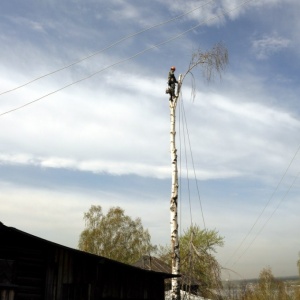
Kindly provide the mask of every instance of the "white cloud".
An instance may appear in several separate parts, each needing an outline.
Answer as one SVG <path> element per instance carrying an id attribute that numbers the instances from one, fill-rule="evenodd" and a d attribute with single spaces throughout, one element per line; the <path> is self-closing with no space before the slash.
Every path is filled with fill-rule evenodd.
<path id="1" fill-rule="evenodd" d="M 23 28 L 26 27 L 31 30 L 34 31 L 38 32 L 45 33 L 45 26 L 41 22 L 30 20 L 22 16 L 10 16 L 12 17 L 7 17 L 8 20 L 14 23 L 18 26 L 23 27 Z"/>
<path id="2" fill-rule="evenodd" d="M 121 193 L 117 186 L 113 191 L 108 192 L 100 189 L 92 191 L 81 189 L 78 184 L 78 188 L 46 189 L 34 187 L 26 187 L 10 183 L 0 181 L 1 194 L 0 199 L 1 210 L 0 217 L 0 221 L 6 225 L 11 226 L 46 239 L 77 249 L 77 244 L 79 236 L 84 227 L 83 213 L 87 211 L 91 205 L 101 205 L 105 214 L 111 206 L 119 206 L 125 209 L 125 213 L 134 219 L 140 217 L 145 228 L 149 229 L 152 236 L 152 242 L 156 244 L 161 243 L 162 245 L 167 238 L 169 234 L 168 219 L 168 198 L 165 202 L 166 209 L 161 209 L 162 205 L 162 199 L 158 199 L 150 195 L 146 195 L 136 187 L 134 191 L 127 193 Z M 143 212 L 140 210 L 143 205 Z"/>
<path id="3" fill-rule="evenodd" d="M 169 111 L 167 97 L 163 95 L 164 79 L 152 79 L 124 73 L 120 70 L 113 73 L 113 77 L 105 76 L 92 93 L 88 86 L 82 85 L 59 93 L 54 97 L 49 97 L 29 107 L 1 118 L 3 126 L 0 135 L 3 142 L 0 157 L 3 164 L 19 164 L 38 165 L 44 167 L 74 169 L 93 172 L 106 172 L 114 174 L 134 174 L 162 178 L 169 177 Z M 216 178 L 230 178 L 240 176 L 266 176 L 271 170 L 282 168 L 287 162 L 283 154 L 288 152 L 290 158 L 295 147 L 294 136 L 300 125 L 298 120 L 288 112 L 278 107 L 270 107 L 262 102 L 252 103 L 252 95 L 244 95 L 244 100 L 240 103 L 239 96 L 232 98 L 232 95 L 198 92 L 195 103 L 186 105 L 194 155 L 199 158 L 201 166 L 197 172 L 201 179 Z M 29 88 L 25 91 L 31 99 L 38 95 Z M 277 141 L 285 139 L 291 147 L 285 146 Z M 250 159 L 252 164 L 244 163 Z"/>
<path id="4" fill-rule="evenodd" d="M 76 248 L 79 235 L 84 225 L 82 218 L 84 211 L 88 209 L 88 204 L 83 202 L 79 195 L 71 192 L 67 194 L 48 190 L 24 188 L 15 185 L 7 184 L 0 182 L 1 194 L 0 198 L 1 208 L 1 221 L 7 226 L 11 226 L 46 239 L 71 247 Z M 86 200 L 89 198 L 86 195 Z"/>
<path id="5" fill-rule="evenodd" d="M 281 37 L 276 34 L 273 34 L 268 36 L 266 35 L 261 38 L 253 40 L 252 43 L 252 48 L 258 59 L 262 60 L 267 59 L 273 54 L 275 54 L 287 48 L 291 45 L 291 41 L 288 39 Z"/>
<path id="6" fill-rule="evenodd" d="M 208 18 L 214 18 L 211 26 L 204 26 L 200 33 L 191 32 L 180 39 L 104 72 L 22 109 L 0 118 L 1 219 L 4 223 L 63 244 L 76 245 L 79 232 L 82 228 L 82 214 L 91 204 L 100 203 L 105 209 L 115 204 L 123 207 L 130 216 L 142 217 L 144 225 L 149 228 L 156 242 L 169 241 L 169 194 L 155 188 L 145 191 L 148 179 L 160 184 L 170 179 L 169 126 L 168 96 L 164 94 L 167 72 L 170 65 L 176 64 L 178 72 L 186 67 L 190 50 L 213 43 L 220 39 L 227 41 L 231 64 L 221 84 L 206 86 L 199 84 L 195 103 L 184 102 L 197 177 L 201 179 L 206 220 L 209 228 L 216 227 L 225 238 L 225 249 L 220 254 L 222 264 L 249 229 L 290 162 L 299 144 L 298 68 L 284 63 L 284 71 L 273 55 L 288 48 L 292 62 L 297 62 L 296 41 L 282 31 L 290 32 L 299 18 L 284 18 L 292 11 L 298 12 L 299 1 L 252 1 L 236 10 L 228 18 L 215 18 L 221 10 L 234 8 L 242 2 L 228 0 L 209 3 L 185 18 L 120 44 L 69 69 L 46 78 L 10 94 L 2 95 L 0 99 L 0 110 L 4 111 L 30 101 L 117 62 L 189 28 Z M 0 91 L 14 87 L 85 56 L 139 30 L 139 25 L 158 23 L 207 2 L 191 1 L 161 1 L 128 3 L 113 1 L 80 1 L 69 7 L 69 1 L 60 4 L 59 9 L 49 0 L 50 10 L 41 5 L 35 7 L 39 19 L 30 19 L 31 9 L 20 13 L 15 9 L 1 14 L 26 18 L 23 23 L 10 22 L 2 23 L 6 30 L 1 33 Z M 280 251 L 289 255 L 286 271 L 291 276 L 294 250 L 300 248 L 295 241 L 299 220 L 295 217 L 297 198 L 294 194 L 287 207 L 283 202 L 258 243 L 239 266 L 239 271 L 246 271 L 256 277 L 264 262 L 278 265 L 275 255 L 284 263 L 287 258 L 282 257 Z M 300 161 L 297 155 L 279 191 L 285 192 L 297 170 Z M 116 177 L 126 180 L 130 177 L 137 178 L 136 184 L 126 185 L 122 192 L 116 191 L 119 187 L 115 182 Z M 270 58 L 259 62 L 253 60 L 247 44 L 250 36 L 255 36 L 252 49 L 262 58 Z M 101 175 L 106 176 L 101 184 L 87 187 L 83 184 L 91 178 L 96 181 Z M 183 90 L 185 100 L 190 98 L 190 84 L 185 82 Z M 279 235 L 284 236 L 283 248 L 273 246 Z M 49 174 L 67 174 L 58 184 Z M 47 32 L 47 39 L 38 32 L 40 23 Z M 281 15 L 285 25 L 274 21 L 274 14 Z M 190 223 L 188 212 L 183 220 L 183 229 Z M 270 255 L 268 244 L 279 251 Z M 36 180 L 36 169 L 44 180 Z M 155 181 L 152 177 L 168 179 Z M 121 175 L 107 177 L 107 173 Z M 266 32 L 277 32 L 267 37 Z M 197 215 L 194 220 L 202 219 Z"/>
<path id="7" fill-rule="evenodd" d="M 196 21 L 200 23 L 204 22 L 204 24 L 211 26 L 220 25 L 224 25 L 227 18 L 234 20 L 236 19 L 252 8 L 258 6 L 262 7 L 267 4 L 272 5 L 276 5 L 280 0 L 262 1 L 258 3 L 254 1 L 243 2 L 236 0 L 203 1 L 199 3 L 199 1 L 195 0 L 187 1 L 183 3 L 180 1 L 165 0 L 160 2 L 167 3 L 167 6 L 177 14 L 187 13 L 185 17 L 191 20 Z"/>

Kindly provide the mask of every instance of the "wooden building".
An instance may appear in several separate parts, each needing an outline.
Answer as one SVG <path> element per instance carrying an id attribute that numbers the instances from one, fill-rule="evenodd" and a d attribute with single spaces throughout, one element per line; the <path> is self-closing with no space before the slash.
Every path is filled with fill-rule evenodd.
<path id="1" fill-rule="evenodd" d="M 145 255 L 140 260 L 133 264 L 135 266 L 145 270 L 150 270 L 158 272 L 167 273 L 172 273 L 171 266 L 167 264 L 161 260 L 155 257 L 151 256 Z M 181 274 L 180 283 L 180 289 L 183 291 L 188 291 L 189 293 L 197 295 L 199 290 L 199 287 L 201 283 L 195 279 L 191 276 L 186 276 L 185 274 Z M 165 291 L 167 291 L 171 290 L 171 279 L 166 279 L 165 282 Z"/>
<path id="2" fill-rule="evenodd" d="M 174 275 L 168 273 L 145 270 L 118 262 L 102 257 L 63 246 L 29 234 L 14 228 L 5 226 L 0 221 L 0 300 L 85 300 L 108 299 L 164 299 L 164 280 Z"/>

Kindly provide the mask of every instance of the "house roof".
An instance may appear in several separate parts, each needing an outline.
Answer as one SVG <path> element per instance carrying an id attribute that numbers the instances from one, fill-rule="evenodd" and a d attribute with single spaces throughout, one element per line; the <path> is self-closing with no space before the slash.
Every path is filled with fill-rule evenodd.
<path id="1" fill-rule="evenodd" d="M 141 269 L 140 267 L 123 263 L 104 257 L 93 254 L 76 249 L 64 246 L 44 239 L 30 234 L 20 230 L 13 227 L 9 227 L 5 225 L 0 221 L 0 237 L 7 236 L 13 236 L 17 238 L 22 236 L 22 237 L 35 242 L 40 243 L 49 247 L 54 247 L 64 249 L 73 252 L 77 253 L 79 255 L 89 256 L 107 263 L 116 264 L 126 268 L 136 269 L 137 271 Z M 142 268 L 144 272 L 149 272 L 161 276 L 165 278 L 169 278 L 176 277 L 176 275 L 173 275 L 169 272 L 167 270 L 163 271 L 157 271 L 153 269 Z"/>
<path id="2" fill-rule="evenodd" d="M 142 269 L 165 273 L 172 273 L 171 266 L 170 266 L 161 260 L 155 257 L 154 257 L 146 255 L 144 256 L 142 256 L 142 258 L 140 260 L 133 264 L 133 266 L 138 267 Z"/>
<path id="3" fill-rule="evenodd" d="M 148 255 L 144 255 L 140 260 L 133 264 L 133 266 L 138 267 L 145 270 L 150 270 L 163 273 L 172 273 L 172 267 L 167 264 L 163 261 L 155 257 L 150 256 Z M 178 276 L 180 276 L 183 284 L 199 286 L 200 284 L 201 283 L 194 278 L 185 274 L 177 275 Z"/>

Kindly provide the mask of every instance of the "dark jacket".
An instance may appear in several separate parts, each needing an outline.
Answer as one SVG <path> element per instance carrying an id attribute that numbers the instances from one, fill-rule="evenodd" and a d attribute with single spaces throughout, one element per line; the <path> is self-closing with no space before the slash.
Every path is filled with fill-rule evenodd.
<path id="1" fill-rule="evenodd" d="M 172 85 L 173 84 L 178 83 L 175 76 L 174 71 L 170 70 L 168 76 L 168 85 Z"/>

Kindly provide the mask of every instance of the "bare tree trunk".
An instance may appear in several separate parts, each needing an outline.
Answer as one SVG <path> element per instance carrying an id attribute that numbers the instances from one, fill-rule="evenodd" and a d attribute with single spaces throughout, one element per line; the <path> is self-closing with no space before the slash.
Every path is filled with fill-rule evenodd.
<path id="1" fill-rule="evenodd" d="M 170 214 L 171 236 L 171 241 L 172 263 L 172 274 L 179 275 L 180 273 L 180 253 L 179 248 L 178 225 L 178 177 L 177 156 L 177 152 L 175 140 L 176 132 L 176 111 L 177 101 L 180 93 L 181 81 L 181 75 L 179 75 L 177 90 L 175 97 L 169 101 L 170 113 L 170 145 L 172 168 L 172 185 L 170 205 Z M 172 282 L 171 299 L 180 300 L 180 282 L 178 277 L 172 278 Z"/>
<path id="2" fill-rule="evenodd" d="M 176 108 L 181 86 L 184 79 L 188 74 L 191 74 L 193 78 L 192 70 L 197 67 L 203 67 L 205 77 L 209 82 L 216 72 L 220 74 L 225 68 L 228 62 L 228 52 L 225 46 L 220 43 L 214 46 L 210 51 L 204 52 L 199 50 L 193 54 L 188 70 L 183 76 L 179 74 L 179 77 L 176 96 L 172 96 L 169 102 L 170 112 L 170 121 L 171 125 L 170 130 L 170 145 L 172 168 L 172 187 L 170 205 L 171 242 L 172 264 L 172 274 L 176 275 L 180 275 L 180 255 L 178 231 L 178 179 L 177 156 L 177 152 L 175 140 L 176 132 Z M 172 278 L 171 300 L 180 300 L 180 281 L 178 277 Z"/>

